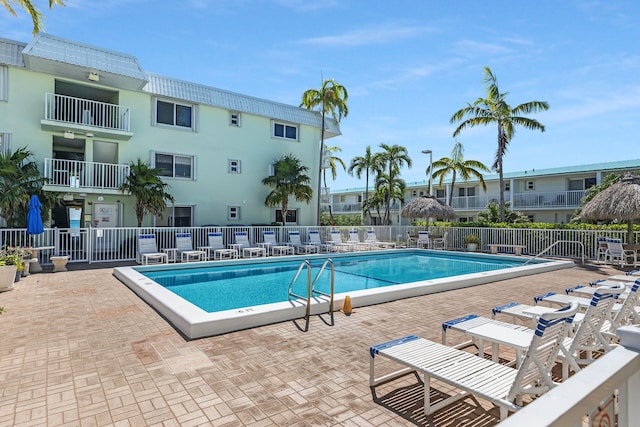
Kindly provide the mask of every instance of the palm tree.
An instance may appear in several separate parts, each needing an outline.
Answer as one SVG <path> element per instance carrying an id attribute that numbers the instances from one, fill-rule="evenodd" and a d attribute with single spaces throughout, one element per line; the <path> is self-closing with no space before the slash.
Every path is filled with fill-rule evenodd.
<path id="1" fill-rule="evenodd" d="M 36 162 L 31 159 L 34 154 L 25 147 L 22 147 L 13 152 L 0 153 L 0 214 L 5 220 L 9 227 L 17 225 L 22 219 L 26 218 L 26 214 L 31 194 L 42 195 L 42 186 L 47 182 L 46 178 L 41 176 Z"/>
<path id="2" fill-rule="evenodd" d="M 497 79 L 488 66 L 483 71 L 485 75 L 483 82 L 486 86 L 487 97 L 478 99 L 455 113 L 450 119 L 450 123 L 462 121 L 453 133 L 454 137 L 467 127 L 483 125 L 498 124 L 498 130 L 497 138 L 498 144 L 495 160 L 492 169 L 499 171 L 500 203 L 500 217 L 503 222 L 505 205 L 504 196 L 503 159 L 510 141 L 515 133 L 515 126 L 519 125 L 531 130 L 545 131 L 545 127 L 537 121 L 520 115 L 549 109 L 548 102 L 532 101 L 521 104 L 513 108 L 506 102 L 507 92 L 501 93 L 498 88 Z"/>
<path id="3" fill-rule="evenodd" d="M 0 4 L 2 4 L 9 12 L 12 16 L 17 16 L 16 12 L 11 6 L 12 3 L 16 4 L 20 6 L 26 10 L 31 16 L 33 24 L 33 35 L 35 35 L 41 31 L 41 23 L 44 19 L 44 17 L 40 11 L 36 8 L 32 0 L 0 0 Z M 64 6 L 63 0 L 49 0 L 49 4 L 50 10 L 55 5 Z"/>
<path id="4" fill-rule="evenodd" d="M 300 160 L 296 158 L 293 154 L 286 154 L 274 163 L 274 174 L 261 180 L 263 184 L 273 188 L 273 189 L 267 196 L 265 200 L 265 206 L 274 207 L 280 206 L 282 215 L 282 225 L 285 226 L 288 210 L 289 198 L 293 197 L 298 201 L 311 202 L 313 195 L 313 190 L 309 185 L 310 179 L 306 172 L 310 169 L 300 164 Z"/>
<path id="5" fill-rule="evenodd" d="M 361 178 L 363 171 L 365 174 L 365 199 L 363 202 L 363 208 L 368 212 L 369 218 L 369 224 L 373 223 L 368 201 L 369 201 L 369 181 L 370 173 L 377 175 L 380 171 L 380 165 L 378 164 L 376 156 L 371 154 L 371 147 L 367 145 L 364 156 L 357 156 L 352 159 L 348 171 L 351 176 L 355 175 L 359 179 Z"/>
<path id="6" fill-rule="evenodd" d="M 324 81 L 320 89 L 309 89 L 303 93 L 300 107 L 304 107 L 308 109 L 320 108 L 322 118 L 321 127 L 320 156 L 319 174 L 322 173 L 323 165 L 323 160 L 326 114 L 330 114 L 339 123 L 343 116 L 347 118 L 348 112 L 348 108 L 347 104 L 348 98 L 348 93 L 345 87 L 333 80 L 329 79 Z M 320 224 L 320 196 L 321 176 L 318 176 L 318 195 L 317 218 L 318 224 Z"/>
<path id="7" fill-rule="evenodd" d="M 385 174 L 379 174 L 376 186 L 384 185 L 385 180 L 389 189 L 386 193 L 386 203 L 384 219 L 384 224 L 390 224 L 390 207 L 391 201 L 394 196 L 397 187 L 405 183 L 399 177 L 401 168 L 405 163 L 410 169 L 412 165 L 412 160 L 408 155 L 407 148 L 397 145 L 389 145 L 381 142 L 380 146 L 384 151 L 375 154 L 376 163 L 380 165 L 380 170 L 386 170 Z"/>
<path id="8" fill-rule="evenodd" d="M 457 173 L 464 181 L 469 180 L 472 176 L 478 178 L 483 190 L 486 191 L 486 186 L 481 171 L 489 172 L 489 169 L 481 162 L 474 160 L 464 160 L 463 147 L 461 143 L 456 140 L 450 158 L 444 157 L 432 163 L 433 173 L 428 166 L 426 173 L 432 178 L 439 178 L 439 187 L 441 187 L 445 176 L 452 174 L 451 187 L 448 204 L 452 207 L 452 201 Z"/>
<path id="9" fill-rule="evenodd" d="M 143 219 L 146 214 L 156 215 L 162 217 L 163 212 L 166 208 L 168 202 L 172 203 L 175 201 L 173 196 L 167 192 L 168 185 L 160 177 L 162 170 L 158 168 L 153 168 L 146 162 L 138 158 L 136 162 L 130 162 L 130 171 L 124 183 L 120 187 L 120 191 L 134 196 L 136 200 L 134 208 L 137 220 L 138 227 L 141 227 Z"/>
<path id="10" fill-rule="evenodd" d="M 324 188 L 328 188 L 326 181 L 326 170 L 329 169 L 331 170 L 332 179 L 335 181 L 337 174 L 337 166 L 338 164 L 342 166 L 343 170 L 346 170 L 346 166 L 344 162 L 340 157 L 334 156 L 334 153 L 341 152 L 341 148 L 337 146 L 332 147 L 327 147 L 325 150 L 325 161 L 322 168 L 323 176 Z M 330 220 L 333 225 L 334 219 L 332 213 L 331 204 L 329 204 L 329 212 Z"/>
<path id="11" fill-rule="evenodd" d="M 376 192 L 378 196 L 382 196 L 383 203 L 386 203 L 385 211 L 385 215 L 383 220 L 383 224 L 387 225 L 391 224 L 390 213 L 390 208 L 392 201 L 397 200 L 404 202 L 404 196 L 406 188 L 406 184 L 404 180 L 399 177 L 398 174 L 391 178 L 385 173 L 381 173 L 377 175 L 376 184 Z"/>

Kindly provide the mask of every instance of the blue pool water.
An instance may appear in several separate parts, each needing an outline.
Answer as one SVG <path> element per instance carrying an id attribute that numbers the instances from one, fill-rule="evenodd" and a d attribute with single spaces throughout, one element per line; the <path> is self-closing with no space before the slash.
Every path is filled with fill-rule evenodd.
<path id="1" fill-rule="evenodd" d="M 286 260 L 246 265 L 223 265 L 198 268 L 150 271 L 140 271 L 147 277 L 207 312 L 214 312 L 286 301 L 288 297 L 288 288 L 300 264 L 300 260 L 290 262 Z M 390 253 L 371 255 L 357 255 L 346 257 L 335 258 L 335 293 L 341 293 L 420 281 L 502 269 L 520 266 L 525 262 L 506 259 L 497 259 L 490 257 L 467 257 L 463 255 L 404 253 Z M 316 289 L 329 293 L 330 281 L 330 269 L 326 268 L 319 280 Z M 292 290 L 299 295 L 306 295 L 307 279 L 304 269 Z M 311 260 L 313 281 L 325 259 Z"/>

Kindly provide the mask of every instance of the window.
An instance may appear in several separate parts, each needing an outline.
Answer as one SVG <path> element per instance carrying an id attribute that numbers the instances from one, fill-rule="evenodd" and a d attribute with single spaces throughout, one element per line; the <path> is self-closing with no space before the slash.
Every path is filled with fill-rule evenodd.
<path id="1" fill-rule="evenodd" d="M 569 180 L 568 190 L 583 190 L 583 181 L 582 179 L 579 179 L 575 180 Z"/>
<path id="2" fill-rule="evenodd" d="M 510 191 L 510 181 L 504 181 L 504 191 Z"/>
<path id="3" fill-rule="evenodd" d="M 298 141 L 298 130 L 297 126 L 275 122 L 273 122 L 273 136 L 279 138 L 294 140 Z"/>
<path id="4" fill-rule="evenodd" d="M 425 192 L 424 191 L 420 191 L 419 194 L 419 196 L 424 196 L 425 194 Z"/>
<path id="5" fill-rule="evenodd" d="M 161 218 L 159 217 L 156 218 L 156 226 L 177 227 L 191 227 L 193 224 L 193 206 L 171 206 L 166 208 Z"/>
<path id="6" fill-rule="evenodd" d="M 412 197 L 417 197 L 417 190 L 412 190 L 412 194 L 411 192 Z"/>
<path id="7" fill-rule="evenodd" d="M 459 197 L 471 197 L 475 196 L 475 187 L 461 187 L 459 188 L 458 189 L 458 193 Z"/>
<path id="8" fill-rule="evenodd" d="M 287 212 L 286 223 L 298 224 L 297 223 L 298 209 L 288 209 Z M 282 210 L 280 209 L 276 209 L 275 212 L 275 221 L 281 223 L 282 223 Z"/>
<path id="9" fill-rule="evenodd" d="M 230 112 L 230 123 L 229 121 L 230 126 L 233 126 L 240 127 L 240 117 L 241 117 L 239 112 Z"/>
<path id="10" fill-rule="evenodd" d="M 155 110 L 156 114 L 155 120 L 156 124 L 159 124 L 172 126 L 193 129 L 193 106 L 158 100 L 156 100 L 156 106 Z"/>
<path id="11" fill-rule="evenodd" d="M 440 199 L 444 199 L 446 197 L 446 193 L 444 189 L 436 189 L 436 198 Z"/>
<path id="12" fill-rule="evenodd" d="M 362 195 L 358 195 L 357 197 L 357 201 L 358 203 L 362 203 L 363 199 L 363 196 Z"/>
<path id="13" fill-rule="evenodd" d="M 240 174 L 241 172 L 241 166 L 240 168 L 241 163 L 240 160 L 229 159 L 228 162 L 228 173 L 233 174 Z"/>
<path id="14" fill-rule="evenodd" d="M 11 133 L 0 133 L 0 153 L 6 154 L 7 153 L 11 150 Z"/>
<path id="15" fill-rule="evenodd" d="M 240 207 L 238 206 L 229 206 L 228 209 L 228 220 L 240 220 Z"/>
<path id="16" fill-rule="evenodd" d="M 8 101 L 8 67 L 3 65 L 1 66 L 0 67 L 0 101 Z"/>
<path id="17" fill-rule="evenodd" d="M 154 157 L 154 167 L 161 170 L 160 175 L 161 176 L 176 178 L 181 178 L 194 179 L 193 169 L 194 169 L 194 156 L 187 156 L 159 153 L 155 153 Z"/>
<path id="18" fill-rule="evenodd" d="M 535 184 L 533 180 L 530 180 L 526 182 L 526 190 L 534 190 L 535 188 Z"/>
<path id="19" fill-rule="evenodd" d="M 588 189 L 596 185 L 596 178 L 594 177 L 592 178 L 585 178 L 584 183 L 585 183 L 584 188 L 584 189 Z"/>

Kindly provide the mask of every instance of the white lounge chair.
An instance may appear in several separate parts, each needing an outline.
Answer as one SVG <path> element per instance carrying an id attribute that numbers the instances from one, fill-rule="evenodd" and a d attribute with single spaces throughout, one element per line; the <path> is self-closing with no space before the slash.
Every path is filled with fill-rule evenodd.
<path id="1" fill-rule="evenodd" d="M 627 287 L 622 283 L 616 286 L 609 286 L 599 287 L 592 299 L 591 305 L 588 307 L 583 320 L 574 334 L 564 339 L 559 357 L 562 361 L 562 369 L 563 379 L 568 379 L 569 367 L 576 372 L 580 370 L 580 365 L 586 365 L 593 362 L 593 351 L 609 352 L 612 348 L 611 343 L 611 334 L 615 334 L 616 327 L 611 317 L 612 310 L 616 299 Z"/>
<path id="2" fill-rule="evenodd" d="M 252 258 L 255 257 L 266 257 L 266 252 L 265 248 L 257 247 L 250 244 L 247 232 L 235 232 L 235 239 L 236 243 L 230 246 L 237 248 L 240 253 L 241 253 L 243 258 L 246 257 Z"/>
<path id="3" fill-rule="evenodd" d="M 602 351 L 606 352 L 612 349 L 609 336 L 606 336 L 612 328 L 613 322 L 611 318 L 612 309 L 616 299 L 626 288 L 624 284 L 617 284 L 613 286 L 601 286 L 591 299 L 583 318 L 574 333 L 568 334 L 563 339 L 558 357 L 563 362 L 563 378 L 567 378 L 569 366 L 575 371 L 581 370 L 579 366 L 593 362 L 592 354 L 595 351 Z M 448 328 L 463 331 L 479 342 L 478 346 L 481 356 L 483 352 L 483 341 L 487 341 L 512 347 L 516 349 L 516 364 L 519 363 L 523 340 L 527 333 L 534 334 L 534 330 L 520 330 L 517 334 L 513 332 L 513 327 L 507 327 L 501 322 L 476 316 L 474 317 L 468 316 L 475 324 L 465 324 L 467 317 L 443 323 L 443 329 Z M 490 336 L 483 334 L 477 324 L 482 320 L 482 325 L 491 325 Z M 575 300 L 570 304 L 580 307 L 580 303 Z M 539 315 L 544 316 L 547 312 L 542 311 Z M 494 357 L 498 357 L 494 348 Z"/>
<path id="4" fill-rule="evenodd" d="M 637 265 L 637 256 L 635 250 L 625 250 L 620 239 L 607 239 L 607 249 L 605 253 L 605 263 L 616 264 L 616 263 L 622 266 L 626 266 L 631 265 L 635 268 Z"/>
<path id="5" fill-rule="evenodd" d="M 471 394 L 487 400 L 500 407 L 501 421 L 506 418 L 509 411 L 514 412 L 522 407 L 522 396 L 542 394 L 556 385 L 551 378 L 550 371 L 559 353 L 561 342 L 569 330 L 573 317 L 578 309 L 577 303 L 559 310 L 542 315 L 533 334 L 522 363 L 515 369 L 474 355 L 466 351 L 457 349 L 414 336 L 407 337 L 370 347 L 370 383 L 371 387 L 414 371 L 424 374 L 424 413 L 428 415 L 460 399 L 467 397 Z M 448 384 L 462 392 L 432 405 L 430 387 L 432 378 Z M 375 376 L 375 359 L 379 355 L 406 366 L 405 369 L 377 378 Z"/>
<path id="6" fill-rule="evenodd" d="M 596 260 L 600 262 L 606 262 L 606 260 L 607 242 L 606 244 L 607 238 L 605 237 L 598 237 L 597 240 L 597 245 Z"/>
<path id="7" fill-rule="evenodd" d="M 348 232 L 349 236 L 347 241 L 345 243 L 352 246 L 352 250 L 367 250 L 371 249 L 371 245 L 367 243 L 363 242 L 359 239 L 359 234 L 358 230 L 349 230 Z"/>
<path id="8" fill-rule="evenodd" d="M 352 245 L 343 242 L 341 234 L 342 233 L 338 230 L 331 230 L 330 234 L 331 238 L 330 243 L 331 244 L 339 251 L 348 251 L 352 249 Z"/>
<path id="9" fill-rule="evenodd" d="M 445 232 L 441 238 L 434 238 L 432 242 L 434 250 L 435 249 L 442 249 L 446 250 L 448 247 L 448 232 L 449 231 Z"/>
<path id="10" fill-rule="evenodd" d="M 386 249 L 395 248 L 397 243 L 393 242 L 378 241 L 375 230 L 367 230 L 366 232 L 365 243 L 367 243 L 374 247 Z"/>
<path id="11" fill-rule="evenodd" d="M 312 244 L 306 244 L 301 241 L 300 232 L 298 231 L 289 231 L 290 246 L 293 246 L 298 254 L 305 253 L 305 254 L 314 253 L 318 253 L 319 248 Z"/>
<path id="12" fill-rule="evenodd" d="M 194 250 L 193 246 L 191 233 L 176 233 L 176 246 L 174 249 L 177 255 L 176 258 L 180 258 L 182 262 L 196 261 L 200 261 L 206 258 L 206 251 L 200 250 Z"/>
<path id="13" fill-rule="evenodd" d="M 328 253 L 336 250 L 335 246 L 329 243 L 322 243 L 319 231 L 315 230 L 309 230 L 309 243 L 318 247 L 320 252 L 324 252 Z"/>
<path id="14" fill-rule="evenodd" d="M 421 248 L 431 248 L 431 241 L 429 237 L 429 232 L 427 231 L 419 231 L 418 233 L 418 237 L 416 243 L 416 247 Z"/>
<path id="15" fill-rule="evenodd" d="M 157 246 L 156 238 L 155 234 L 140 234 L 138 237 L 138 243 L 137 262 L 146 265 L 151 262 L 168 263 L 168 257 L 167 253 L 159 252 Z"/>
<path id="16" fill-rule="evenodd" d="M 275 232 L 273 231 L 263 231 L 263 235 L 264 243 L 267 244 L 266 251 L 272 255 L 285 255 L 294 253 L 294 247 L 287 245 L 279 244 L 276 239 Z"/>
<path id="17" fill-rule="evenodd" d="M 208 246 L 197 247 L 200 250 L 204 250 L 207 254 L 207 258 L 219 259 L 230 258 L 238 258 L 238 250 L 234 249 L 226 248 L 223 239 L 223 234 L 219 232 L 209 232 L 208 235 Z"/>

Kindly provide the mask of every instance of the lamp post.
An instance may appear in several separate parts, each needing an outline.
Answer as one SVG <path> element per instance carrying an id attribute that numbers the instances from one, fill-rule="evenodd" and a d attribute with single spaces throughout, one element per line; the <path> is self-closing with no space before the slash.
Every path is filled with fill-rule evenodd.
<path id="1" fill-rule="evenodd" d="M 428 154 L 429 156 L 429 178 L 428 176 L 429 182 L 428 191 L 429 195 L 432 195 L 432 150 L 422 150 L 423 155 L 424 154 Z"/>

